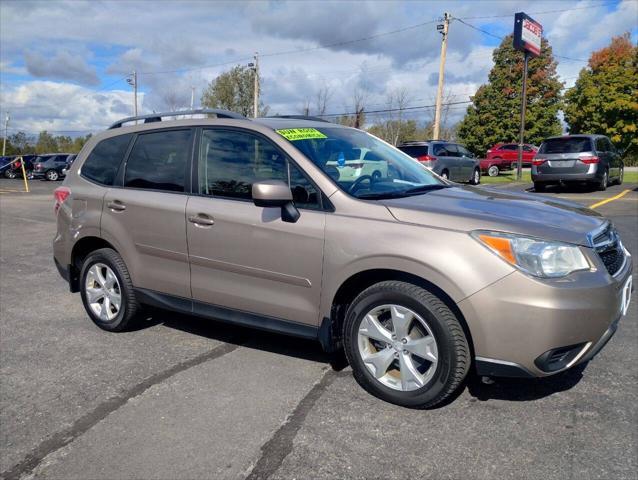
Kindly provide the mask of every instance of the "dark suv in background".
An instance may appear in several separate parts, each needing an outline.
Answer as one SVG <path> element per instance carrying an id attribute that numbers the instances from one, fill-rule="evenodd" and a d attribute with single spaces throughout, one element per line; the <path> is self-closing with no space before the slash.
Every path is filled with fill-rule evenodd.
<path id="1" fill-rule="evenodd" d="M 67 154 L 48 154 L 39 156 L 34 160 L 33 171 L 33 178 L 43 178 L 50 181 L 56 181 L 64 177 L 64 171 L 69 165 L 69 161 L 71 157 L 75 158 L 75 155 Z"/>
<path id="2" fill-rule="evenodd" d="M 430 141 L 423 141 L 405 142 L 398 146 L 400 150 L 414 158 L 443 178 L 449 179 L 456 182 L 468 182 L 475 185 L 480 183 L 480 166 L 478 161 L 471 152 L 461 145 L 441 140 L 432 140 Z"/>
<path id="3" fill-rule="evenodd" d="M 600 190 L 605 190 L 612 179 L 619 184 L 623 182 L 624 166 L 621 156 L 611 142 L 608 137 L 600 135 L 570 135 L 566 136 L 548 138 L 541 145 L 532 163 L 531 175 L 536 191 L 543 191 L 548 184 L 559 184 L 577 182 L 593 184 Z"/>

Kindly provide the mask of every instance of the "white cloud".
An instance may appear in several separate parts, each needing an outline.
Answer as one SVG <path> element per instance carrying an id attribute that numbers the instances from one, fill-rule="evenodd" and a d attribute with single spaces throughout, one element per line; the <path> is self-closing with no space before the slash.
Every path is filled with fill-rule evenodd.
<path id="1" fill-rule="evenodd" d="M 47 81 L 30 81 L 14 87 L 3 88 L 0 94 L 0 103 L 5 111 L 11 111 L 12 125 L 19 125 L 19 129 L 32 133 L 36 133 L 42 130 L 84 133 L 99 131 L 106 129 L 112 123 L 124 117 L 132 115 L 133 103 L 133 94 L 129 91 L 114 90 L 106 92 L 95 92 L 75 84 Z"/>
<path id="2" fill-rule="evenodd" d="M 0 53 L 3 98 L 16 102 L 6 94 L 24 88 L 34 94 L 35 85 L 49 85 L 37 105 L 22 104 L 26 128 L 33 129 L 41 125 L 55 124 L 57 129 L 97 129 L 122 116 L 119 112 L 132 103 L 130 90 L 114 90 L 91 95 L 90 90 L 63 82 L 23 82 L 28 69 L 44 79 L 92 83 L 91 69 L 97 69 L 105 84 L 136 69 L 139 73 L 143 112 L 167 108 L 167 97 L 184 106 L 189 105 L 192 85 L 196 90 L 196 105 L 207 82 L 233 64 L 219 65 L 236 59 L 245 64 L 256 49 L 262 54 L 303 49 L 365 37 L 375 38 L 328 48 L 277 56 L 261 56 L 264 99 L 274 113 L 299 113 L 307 97 L 313 99 L 318 89 L 328 84 L 333 92 L 329 107 L 330 113 L 351 109 L 353 91 L 366 85 L 369 108 L 383 108 L 388 91 L 406 88 L 414 105 L 431 104 L 435 96 L 441 38 L 434 23 L 390 35 L 375 35 L 436 19 L 446 10 L 478 27 L 503 35 L 511 31 L 513 17 L 480 18 L 526 11 L 542 23 L 556 54 L 587 60 L 592 50 L 607 45 L 611 36 L 631 28 L 635 33 L 638 2 L 627 0 L 612 8 L 587 0 L 512 0 L 425 2 L 349 1 L 284 2 L 118 1 L 85 2 L 71 0 L 38 2 L 0 2 Z M 464 100 L 485 80 L 492 64 L 491 55 L 494 39 L 457 22 L 452 22 L 446 69 L 446 88 L 454 100 Z M 56 71 L 56 63 L 45 59 L 68 51 L 71 58 L 81 58 L 74 75 L 63 76 L 71 68 Z M 559 59 L 559 73 L 564 77 L 575 77 L 584 63 Z M 452 122 L 464 113 L 463 105 L 450 111 Z M 79 117 L 62 116 L 60 106 Z M 570 12 L 538 13 L 577 7 Z M 428 118 L 428 113 L 418 112 L 413 117 Z M 153 74 L 173 70 L 178 72 Z"/>

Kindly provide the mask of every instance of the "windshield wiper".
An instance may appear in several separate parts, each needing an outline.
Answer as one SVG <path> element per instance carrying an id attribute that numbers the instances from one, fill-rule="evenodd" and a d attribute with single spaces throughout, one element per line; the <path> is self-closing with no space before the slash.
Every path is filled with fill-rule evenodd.
<path id="1" fill-rule="evenodd" d="M 424 193 L 429 191 L 438 190 L 451 187 L 451 185 L 443 184 L 433 184 L 429 185 L 423 185 L 411 188 L 404 191 L 402 193 L 409 195 Z"/>
<path id="2" fill-rule="evenodd" d="M 433 185 L 422 185 L 405 190 L 374 193 L 368 193 L 357 196 L 357 198 L 364 199 L 384 199 L 401 198 L 416 195 L 427 192 L 451 187 L 451 185 L 439 184 L 435 184 Z"/>

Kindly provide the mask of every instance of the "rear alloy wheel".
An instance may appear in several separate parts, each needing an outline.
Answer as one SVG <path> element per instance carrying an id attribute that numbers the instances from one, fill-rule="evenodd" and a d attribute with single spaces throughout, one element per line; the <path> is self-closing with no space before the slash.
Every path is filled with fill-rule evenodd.
<path id="1" fill-rule="evenodd" d="M 388 402 L 412 408 L 428 408 L 439 404 L 455 392 L 467 374 L 470 364 L 469 347 L 461 325 L 450 309 L 437 297 L 419 286 L 399 281 L 387 281 L 373 285 L 360 294 L 349 307 L 344 326 L 344 341 L 345 351 L 356 379 L 360 385 L 372 394 Z"/>
<path id="2" fill-rule="evenodd" d="M 56 181 L 59 179 L 59 175 L 57 171 L 55 170 L 48 170 L 45 175 L 45 178 L 50 181 Z"/>
<path id="3" fill-rule="evenodd" d="M 89 255 L 83 263 L 80 276 L 80 287 L 82 300 L 86 311 L 95 324 L 106 331 L 122 331 L 131 326 L 138 309 L 138 305 L 128 271 L 121 256 L 112 249 L 105 248 L 97 250 Z"/>
<path id="4" fill-rule="evenodd" d="M 499 167 L 495 165 L 493 165 L 489 167 L 487 172 L 489 177 L 495 177 L 499 175 Z"/>
<path id="5" fill-rule="evenodd" d="M 16 171 L 12 169 L 6 169 L 4 173 L 5 177 L 9 179 L 13 179 L 17 178 L 18 175 Z"/>
<path id="6" fill-rule="evenodd" d="M 472 178 L 471 178 L 469 183 L 473 185 L 477 185 L 480 184 L 480 170 L 479 168 L 475 168 L 472 175 Z"/>
<path id="7" fill-rule="evenodd" d="M 618 185 L 622 185 L 624 178 L 624 166 L 623 164 L 620 168 L 619 176 L 617 182 Z"/>
<path id="8" fill-rule="evenodd" d="M 605 191 L 607 188 L 609 184 L 609 179 L 608 170 L 605 170 L 602 178 L 598 186 L 598 190 L 601 191 Z"/>

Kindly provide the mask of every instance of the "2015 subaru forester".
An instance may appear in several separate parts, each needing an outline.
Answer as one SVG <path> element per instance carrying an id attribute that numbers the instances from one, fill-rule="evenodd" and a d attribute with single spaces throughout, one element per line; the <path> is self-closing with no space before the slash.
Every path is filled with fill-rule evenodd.
<path id="1" fill-rule="evenodd" d="M 489 376 L 541 377 L 559 372 L 592 358 L 612 336 L 628 306 L 632 285 L 632 260 L 611 223 L 591 210 L 560 200 L 454 184 L 435 175 L 406 154 L 362 131 L 325 122 L 291 118 L 263 118 L 250 120 L 232 112 L 206 111 L 208 118 L 164 121 L 161 114 L 134 119 L 145 123 L 126 127 L 127 119 L 89 140 L 55 193 L 58 230 L 54 240 L 55 263 L 73 292 L 79 291 L 89 317 L 104 330 L 117 331 L 129 328 L 143 304 L 317 340 L 327 351 L 343 347 L 358 382 L 371 393 L 393 403 L 411 407 L 429 407 L 440 403 L 458 389 L 470 368 Z M 345 162 L 359 158 L 363 150 L 385 165 L 376 175 L 339 174 Z"/>

